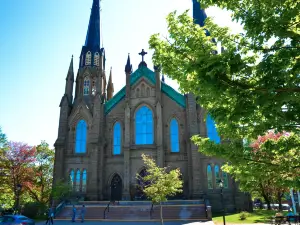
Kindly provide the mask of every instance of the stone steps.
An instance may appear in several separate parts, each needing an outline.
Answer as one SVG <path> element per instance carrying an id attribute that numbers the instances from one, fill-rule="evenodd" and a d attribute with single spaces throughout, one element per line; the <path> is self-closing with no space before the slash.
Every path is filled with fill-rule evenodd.
<path id="1" fill-rule="evenodd" d="M 79 202 L 82 204 L 74 206 L 77 208 L 76 218 L 81 219 L 81 208 L 83 203 L 86 207 L 85 219 L 90 220 L 107 220 L 130 221 L 152 221 L 160 219 L 160 206 L 158 205 L 153 206 L 152 212 L 150 216 L 151 202 L 147 201 L 133 202 L 125 201 L 121 201 L 115 204 L 110 203 L 109 209 L 110 210 L 106 209 L 108 202 Z M 170 221 L 173 220 L 186 220 L 205 221 L 207 220 L 205 204 L 196 204 L 202 201 L 174 201 L 172 202 L 167 202 L 163 204 L 162 213 L 163 211 L 163 218 Z M 62 210 L 56 218 L 57 219 L 67 219 L 71 220 L 72 216 L 72 205 L 66 205 Z M 106 208 L 105 217 L 104 219 L 104 211 Z"/>

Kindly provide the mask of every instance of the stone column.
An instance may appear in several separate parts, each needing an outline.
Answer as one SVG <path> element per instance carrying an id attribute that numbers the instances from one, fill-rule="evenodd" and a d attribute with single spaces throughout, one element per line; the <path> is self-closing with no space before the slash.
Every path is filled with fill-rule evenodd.
<path id="1" fill-rule="evenodd" d="M 125 108 L 125 119 L 124 126 L 125 124 L 124 139 L 124 144 L 123 148 L 124 152 L 124 186 L 123 197 L 125 200 L 129 200 L 130 198 L 130 154 L 130 128 L 131 116 L 129 103 L 127 100 Z"/>
<path id="2" fill-rule="evenodd" d="M 189 140 L 190 145 L 189 154 L 191 155 L 189 164 L 192 168 L 192 198 L 196 199 L 197 198 L 201 198 L 203 193 L 201 182 L 200 177 L 201 179 L 201 171 L 200 154 L 198 151 L 198 147 L 192 143 L 193 142 Z M 190 139 L 193 135 L 198 134 L 197 119 L 196 103 L 195 98 L 192 94 L 188 94 L 187 97 L 187 116 L 189 128 L 189 138 Z"/>
<path id="3" fill-rule="evenodd" d="M 161 167 L 165 166 L 164 165 L 164 159 L 163 142 L 163 130 L 162 113 L 162 107 L 159 101 L 157 101 L 156 108 L 156 136 L 157 154 L 157 165 Z"/>

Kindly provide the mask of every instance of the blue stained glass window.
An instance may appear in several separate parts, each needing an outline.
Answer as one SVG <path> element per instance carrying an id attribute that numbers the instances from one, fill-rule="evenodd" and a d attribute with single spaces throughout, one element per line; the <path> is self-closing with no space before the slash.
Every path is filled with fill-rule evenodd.
<path id="1" fill-rule="evenodd" d="M 136 112 L 135 121 L 135 126 L 136 144 L 153 144 L 154 139 L 153 124 L 153 117 L 152 112 L 148 107 L 144 106 L 143 106 Z"/>
<path id="2" fill-rule="evenodd" d="M 222 171 L 222 177 L 224 188 L 228 188 L 228 177 L 227 173 Z"/>
<path id="3" fill-rule="evenodd" d="M 82 192 L 86 192 L 87 178 L 87 171 L 85 170 L 83 170 L 82 175 Z"/>
<path id="4" fill-rule="evenodd" d="M 70 173 L 70 178 L 71 186 L 74 187 L 74 180 L 75 182 L 74 178 L 75 178 L 74 174 L 74 170 L 71 170 Z"/>
<path id="5" fill-rule="evenodd" d="M 76 175 L 76 186 L 75 190 L 78 192 L 80 189 L 80 170 L 77 170 Z"/>
<path id="6" fill-rule="evenodd" d="M 212 170 L 211 165 L 208 165 L 207 168 L 207 175 L 208 185 L 208 189 L 213 189 L 213 185 L 212 174 Z"/>
<path id="7" fill-rule="evenodd" d="M 212 119 L 210 115 L 207 115 L 206 121 L 207 131 L 207 135 L 209 138 L 211 140 L 218 144 L 219 142 L 220 144 L 220 138 L 217 131 L 214 120 Z"/>
<path id="8" fill-rule="evenodd" d="M 218 165 L 215 165 L 214 169 L 215 175 L 215 184 L 217 188 L 219 187 L 220 177 L 220 169 Z"/>
<path id="9" fill-rule="evenodd" d="M 172 119 L 170 125 L 170 138 L 171 148 L 171 152 L 178 152 L 180 151 L 179 142 L 179 130 L 178 123 L 176 119 Z"/>
<path id="10" fill-rule="evenodd" d="M 83 94 L 85 95 L 89 95 L 90 84 L 90 80 L 87 78 L 85 78 L 84 81 Z"/>
<path id="11" fill-rule="evenodd" d="M 85 153 L 86 151 L 86 147 L 87 129 L 87 125 L 85 121 L 84 120 L 80 120 L 77 124 L 76 129 L 76 140 L 75 153 Z"/>
<path id="12" fill-rule="evenodd" d="M 120 122 L 116 122 L 118 123 L 115 123 L 113 130 L 113 155 L 117 155 L 121 154 L 121 127 Z"/>

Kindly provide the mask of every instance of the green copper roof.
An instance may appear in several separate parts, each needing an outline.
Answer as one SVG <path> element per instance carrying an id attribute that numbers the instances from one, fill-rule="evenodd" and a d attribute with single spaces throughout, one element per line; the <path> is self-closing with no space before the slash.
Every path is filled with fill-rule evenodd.
<path id="1" fill-rule="evenodd" d="M 153 71 L 148 68 L 144 66 L 142 66 L 132 73 L 130 79 L 130 85 L 134 85 L 141 77 L 144 77 L 148 79 L 152 84 L 156 84 L 155 74 Z M 161 89 L 163 93 L 164 93 L 170 98 L 182 107 L 184 108 L 186 107 L 185 98 L 184 96 L 176 91 L 171 87 L 164 83 L 161 83 Z M 126 87 L 123 87 L 119 92 L 114 95 L 112 99 L 105 103 L 105 114 L 108 114 L 114 107 L 116 105 L 125 97 L 125 91 Z"/>

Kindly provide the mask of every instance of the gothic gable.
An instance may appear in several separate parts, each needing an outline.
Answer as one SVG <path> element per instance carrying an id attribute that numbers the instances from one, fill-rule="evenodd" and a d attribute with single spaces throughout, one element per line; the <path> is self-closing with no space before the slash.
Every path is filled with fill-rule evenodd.
<path id="1" fill-rule="evenodd" d="M 155 86 L 151 84 L 147 78 L 142 77 L 136 84 L 132 86 L 131 91 L 131 97 L 133 98 L 137 98 L 154 97 L 155 95 Z"/>
<path id="2" fill-rule="evenodd" d="M 77 121 L 81 119 L 84 119 L 90 127 L 92 123 L 92 115 L 89 110 L 87 105 L 82 101 L 77 105 L 76 110 L 74 107 L 69 118 L 69 127 L 70 127 L 74 126 Z"/>
<path id="3" fill-rule="evenodd" d="M 133 87 L 142 79 L 144 79 L 146 85 L 146 82 L 149 87 L 150 87 L 155 85 L 156 81 L 154 72 L 148 68 L 144 66 L 138 68 L 135 72 L 130 75 L 130 86 Z M 173 88 L 162 82 L 161 89 L 161 91 L 167 95 L 170 98 L 182 107 L 186 108 L 185 97 L 173 89 Z M 116 104 L 122 100 L 125 96 L 125 91 L 126 87 L 123 87 L 116 95 L 105 104 L 105 114 L 108 114 Z M 147 88 L 146 90 L 145 94 L 147 92 Z"/>

